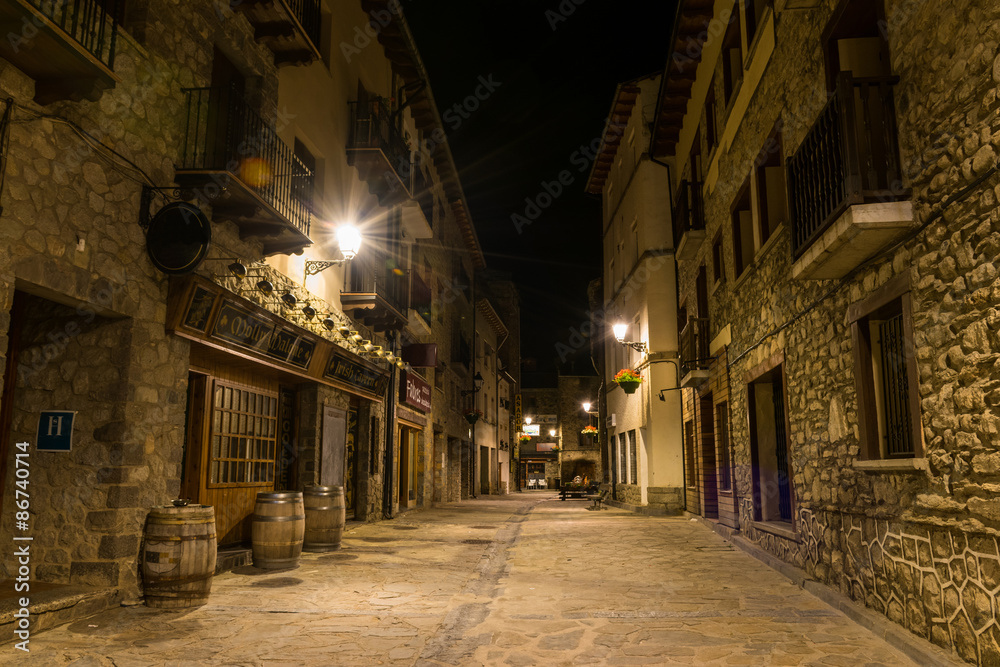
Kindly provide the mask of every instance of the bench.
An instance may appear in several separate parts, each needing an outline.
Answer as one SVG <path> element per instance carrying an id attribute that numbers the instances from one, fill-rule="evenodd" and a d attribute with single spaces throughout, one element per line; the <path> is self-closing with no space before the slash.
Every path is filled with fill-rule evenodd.
<path id="1" fill-rule="evenodd" d="M 608 509 L 603 507 L 603 503 L 609 493 L 606 489 L 597 494 L 590 494 L 585 496 L 587 499 L 592 501 L 592 505 L 587 509 L 593 510 Z"/>

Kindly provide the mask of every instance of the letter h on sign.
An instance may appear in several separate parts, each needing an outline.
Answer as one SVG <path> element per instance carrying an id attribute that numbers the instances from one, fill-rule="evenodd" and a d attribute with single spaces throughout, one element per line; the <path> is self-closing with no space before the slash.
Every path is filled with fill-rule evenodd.
<path id="1" fill-rule="evenodd" d="M 73 424 L 76 413 L 75 411 L 44 411 L 40 413 L 37 436 L 36 451 L 50 451 L 67 452 L 71 450 Z"/>

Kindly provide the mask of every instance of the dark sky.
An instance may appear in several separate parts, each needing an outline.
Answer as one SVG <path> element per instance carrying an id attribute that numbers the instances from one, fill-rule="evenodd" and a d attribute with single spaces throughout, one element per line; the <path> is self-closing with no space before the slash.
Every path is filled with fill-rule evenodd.
<path id="1" fill-rule="evenodd" d="M 664 69 L 675 3 L 671 0 L 478 0 L 408 0 L 402 4 L 428 72 L 436 101 L 449 134 L 449 141 L 489 268 L 510 272 L 522 296 L 522 357 L 537 357 L 542 371 L 559 359 L 558 342 L 571 347 L 580 340 L 571 335 L 586 319 L 588 282 L 601 274 L 601 200 L 583 193 L 590 167 L 588 144 L 600 137 L 617 83 Z M 517 229 L 511 216 L 537 215 L 525 199 L 545 205 L 535 219 Z M 562 171 L 568 186 L 556 183 Z"/>

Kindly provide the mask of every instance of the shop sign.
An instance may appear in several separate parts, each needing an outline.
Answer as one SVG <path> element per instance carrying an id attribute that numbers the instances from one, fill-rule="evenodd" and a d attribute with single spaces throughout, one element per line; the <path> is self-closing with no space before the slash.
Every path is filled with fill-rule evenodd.
<path id="1" fill-rule="evenodd" d="M 331 356 L 324 374 L 324 378 L 340 381 L 357 387 L 373 394 L 380 395 L 384 393 L 388 380 L 387 375 L 352 361 L 334 350 Z"/>
<path id="2" fill-rule="evenodd" d="M 194 290 L 184 321 L 184 326 L 196 331 L 203 333 L 206 331 L 211 311 L 216 301 L 216 294 L 198 285 Z"/>
<path id="3" fill-rule="evenodd" d="M 538 424 L 526 424 L 522 425 L 523 431 L 526 435 L 533 436 L 540 436 L 540 428 Z"/>
<path id="4" fill-rule="evenodd" d="M 273 358 L 281 361 L 288 362 L 297 339 L 295 333 L 285 329 L 277 329 L 272 334 L 269 341 L 267 351 L 267 355 Z"/>
<path id="5" fill-rule="evenodd" d="M 399 400 L 403 403 L 418 409 L 424 412 L 428 412 L 432 409 L 431 396 L 431 386 L 421 377 L 414 373 L 402 372 L 400 382 L 400 393 Z"/>
<path id="6" fill-rule="evenodd" d="M 44 411 L 40 414 L 37 433 L 37 451 L 65 452 L 71 451 L 73 424 L 76 411 Z"/>
<path id="7" fill-rule="evenodd" d="M 514 424 L 522 424 L 522 411 L 521 394 L 517 393 L 515 396 L 515 401 Z"/>
<path id="8" fill-rule="evenodd" d="M 309 366 L 315 351 L 316 346 L 315 342 L 304 337 L 300 337 L 289 360 L 292 365 L 305 369 Z"/>
<path id="9" fill-rule="evenodd" d="M 269 340 L 275 326 L 267 319 L 260 317 L 232 302 L 224 302 L 211 335 L 222 340 L 247 348 L 259 351 L 263 342 Z"/>

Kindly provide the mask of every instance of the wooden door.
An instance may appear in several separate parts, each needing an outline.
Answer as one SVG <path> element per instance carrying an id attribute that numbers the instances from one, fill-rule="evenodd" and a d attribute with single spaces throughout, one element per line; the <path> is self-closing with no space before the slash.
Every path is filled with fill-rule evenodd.
<path id="1" fill-rule="evenodd" d="M 219 363 L 211 368 L 192 372 L 189 381 L 188 421 L 182 494 L 194 502 L 215 507 L 218 545 L 239 544 L 250 541 L 252 516 L 257 493 L 275 491 L 279 455 L 279 386 L 277 380 L 260 373 L 259 369 L 249 366 L 242 368 Z"/>

